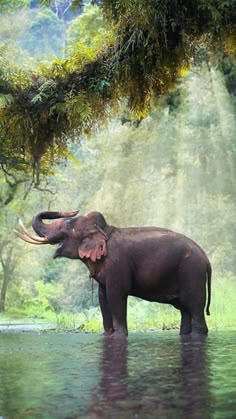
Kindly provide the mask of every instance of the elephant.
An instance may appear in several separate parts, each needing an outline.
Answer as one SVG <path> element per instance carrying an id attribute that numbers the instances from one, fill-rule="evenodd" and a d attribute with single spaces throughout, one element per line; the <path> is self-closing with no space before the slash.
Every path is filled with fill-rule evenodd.
<path id="1" fill-rule="evenodd" d="M 98 283 L 98 290 L 99 302 L 103 320 L 104 335 L 121 336 L 128 336 L 127 319 L 127 299 L 129 295 L 149 301 L 170 304 L 181 312 L 180 334 L 207 334 L 208 330 L 204 314 L 206 302 L 206 287 L 208 292 L 208 299 L 205 313 L 210 316 L 209 310 L 211 297 L 211 265 L 205 252 L 199 245 L 186 236 L 166 228 L 152 227 L 136 227 L 120 228 L 107 224 L 104 216 L 99 212 L 94 211 L 87 214 L 77 216 L 79 211 L 64 212 L 50 211 L 43 211 L 33 217 L 32 226 L 37 235 L 31 235 L 20 220 L 20 224 L 23 234 L 15 230 L 15 232 L 20 238 L 32 244 L 40 245 L 49 244 L 59 244 L 53 258 L 63 257 L 81 260 L 87 267 L 91 275 Z M 46 223 L 42 220 L 55 220 L 50 223 Z"/>

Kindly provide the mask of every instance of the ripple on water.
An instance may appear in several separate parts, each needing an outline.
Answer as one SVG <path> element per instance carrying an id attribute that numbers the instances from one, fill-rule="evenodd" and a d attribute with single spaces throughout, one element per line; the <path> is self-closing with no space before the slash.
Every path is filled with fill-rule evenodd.
<path id="1" fill-rule="evenodd" d="M 173 418 L 235 418 L 236 406 L 235 398 L 236 380 L 235 360 L 236 356 L 236 332 L 211 332 L 208 338 L 182 338 L 175 332 L 131 333 L 128 339 L 123 340 L 106 338 L 93 334 L 56 334 L 42 335 L 28 334 L 2 335 L 0 342 L 0 416 L 7 418 L 76 418 L 80 417 L 91 418 Z"/>

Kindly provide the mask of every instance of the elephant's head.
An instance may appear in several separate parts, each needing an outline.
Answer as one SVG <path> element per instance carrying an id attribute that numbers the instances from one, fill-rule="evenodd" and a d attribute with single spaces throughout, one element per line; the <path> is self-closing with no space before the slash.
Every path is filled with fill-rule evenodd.
<path id="1" fill-rule="evenodd" d="M 55 253 L 54 258 L 59 257 L 65 257 L 73 259 L 78 259 L 89 258 L 94 262 L 107 254 L 107 242 L 110 229 L 103 215 L 98 212 L 92 212 L 84 216 L 75 217 L 78 213 L 78 211 L 66 212 L 59 212 L 45 211 L 38 214 L 32 219 L 32 225 L 38 236 L 31 235 L 24 226 L 22 222 L 19 222 L 24 234 L 14 231 L 23 240 L 33 244 L 57 244 L 59 245 Z M 50 219 L 58 219 L 50 224 L 42 221 Z"/>

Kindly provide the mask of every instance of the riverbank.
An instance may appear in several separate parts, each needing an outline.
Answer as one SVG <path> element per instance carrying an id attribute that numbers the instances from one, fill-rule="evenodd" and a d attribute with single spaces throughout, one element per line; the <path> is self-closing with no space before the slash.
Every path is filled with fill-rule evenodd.
<path id="1" fill-rule="evenodd" d="M 75 332 L 91 332 L 98 333 L 103 331 L 102 319 L 99 307 L 94 307 L 79 313 L 62 312 L 60 313 L 42 313 L 39 317 L 35 316 L 34 318 L 26 315 L 23 316 L 10 313 L 6 313 L 0 316 L 0 333 L 15 332 L 58 332 L 62 331 Z M 143 301 L 138 303 L 129 304 L 128 311 L 128 325 L 129 331 L 178 330 L 180 323 L 180 313 L 169 305 L 151 304 Z M 235 311 L 231 311 L 231 317 L 226 314 L 212 309 L 211 316 L 206 316 L 206 320 L 208 325 L 209 330 L 236 330 L 236 326 Z"/>
<path id="2" fill-rule="evenodd" d="M 56 331 L 57 329 L 57 325 L 55 322 L 54 324 L 44 323 L 6 323 L 4 324 L 0 324 L 0 333 L 8 333 L 29 332 L 35 332 L 52 331 Z"/>
<path id="3" fill-rule="evenodd" d="M 6 330 L 14 327 L 18 328 L 18 325 L 27 325 L 28 330 L 31 328 L 35 330 L 45 330 L 52 329 L 56 331 L 64 330 L 69 331 L 101 332 L 103 329 L 101 313 L 99 306 L 93 306 L 88 309 L 77 309 L 75 312 L 65 311 L 56 312 L 51 309 L 44 309 L 42 305 L 33 305 L 25 308 L 12 308 L 3 313 L 0 313 L 0 331 Z M 168 330 L 179 329 L 180 321 L 180 312 L 169 305 L 159 304 L 138 299 L 133 297 L 129 297 L 128 302 L 128 325 L 129 331 Z M 236 302 L 235 298 L 236 290 L 236 282 L 234 278 L 230 280 L 216 280 L 212 281 L 212 296 L 210 310 L 211 315 L 206 317 L 209 330 L 236 330 Z"/>

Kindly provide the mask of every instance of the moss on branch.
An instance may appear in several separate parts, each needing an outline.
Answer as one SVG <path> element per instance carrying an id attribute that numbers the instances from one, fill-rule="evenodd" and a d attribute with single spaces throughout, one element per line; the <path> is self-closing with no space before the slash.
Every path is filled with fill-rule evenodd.
<path id="1" fill-rule="evenodd" d="M 66 147 L 67 141 L 90 132 L 95 125 L 106 120 L 122 98 L 126 99 L 130 108 L 140 118 L 148 112 L 152 98 L 160 96 L 176 83 L 183 68 L 187 68 L 194 53 L 195 47 L 202 38 L 212 48 L 216 44 L 227 50 L 227 41 L 233 50 L 236 43 L 236 8 L 233 0 L 226 1 L 196 0 L 168 1 L 149 0 L 145 1 L 135 0 L 130 1 L 105 0 L 100 3 L 103 14 L 110 23 L 112 34 L 103 48 L 95 51 L 90 47 L 77 46 L 67 58 L 55 61 L 49 66 L 40 66 L 35 73 L 17 68 L 11 72 L 11 61 L 1 60 L 0 89 L 2 100 L 0 110 L 1 137 L 0 154 L 9 157 L 9 164 L 17 159 L 26 162 L 34 169 L 46 170 L 59 158 L 66 155 Z"/>

